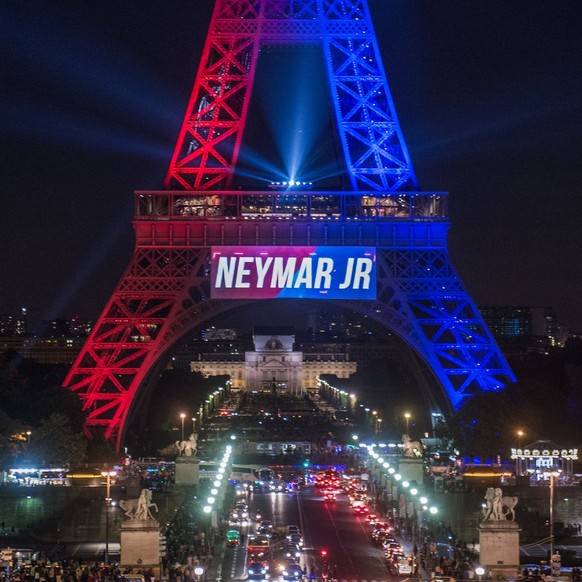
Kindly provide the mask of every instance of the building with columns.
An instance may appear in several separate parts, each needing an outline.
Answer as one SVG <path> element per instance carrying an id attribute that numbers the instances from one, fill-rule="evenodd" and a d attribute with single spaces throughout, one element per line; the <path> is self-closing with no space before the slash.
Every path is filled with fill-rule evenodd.
<path id="1" fill-rule="evenodd" d="M 300 351 L 294 351 L 295 333 L 293 328 L 281 327 L 256 327 L 253 336 L 254 351 L 247 351 L 243 361 L 236 357 L 210 361 L 203 358 L 190 364 L 191 371 L 200 373 L 205 377 L 221 375 L 230 375 L 232 387 L 250 390 L 280 390 L 295 394 L 299 394 L 310 388 L 316 388 L 318 377 L 323 374 L 332 374 L 340 378 L 347 378 L 357 371 L 357 364 L 349 360 L 349 354 L 345 352 L 326 352 L 323 358 L 321 353 L 305 354 Z"/>

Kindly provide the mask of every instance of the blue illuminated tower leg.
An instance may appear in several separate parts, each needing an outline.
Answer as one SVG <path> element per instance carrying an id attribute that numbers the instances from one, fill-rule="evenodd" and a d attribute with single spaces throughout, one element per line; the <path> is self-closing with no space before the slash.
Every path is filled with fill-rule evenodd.
<path id="1" fill-rule="evenodd" d="M 444 394 L 454 409 L 459 409 L 465 397 L 485 391 L 494 391 L 503 389 L 507 382 L 514 382 L 515 378 L 504 357 L 451 263 L 446 247 L 418 249 L 379 249 L 379 299 L 390 315 L 391 325 L 418 352 L 429 365 L 442 387 Z"/>

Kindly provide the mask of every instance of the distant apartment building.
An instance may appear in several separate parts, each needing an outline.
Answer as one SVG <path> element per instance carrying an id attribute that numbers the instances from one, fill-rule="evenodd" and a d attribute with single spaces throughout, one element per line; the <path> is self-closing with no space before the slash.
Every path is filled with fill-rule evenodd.
<path id="1" fill-rule="evenodd" d="M 21 335 L 14 335 L 10 336 L 0 336 L 0 353 L 13 352 L 19 354 L 22 358 L 35 360 L 37 362 L 43 364 L 59 364 L 72 365 L 85 342 L 85 338 L 73 338 L 29 337 Z"/>
<path id="2" fill-rule="evenodd" d="M 567 330 L 558 324 L 556 312 L 550 307 L 510 306 L 481 306 L 479 310 L 491 332 L 501 344 L 520 344 L 524 346 L 529 346 L 533 349 L 554 346 L 562 347 L 567 339 Z"/>

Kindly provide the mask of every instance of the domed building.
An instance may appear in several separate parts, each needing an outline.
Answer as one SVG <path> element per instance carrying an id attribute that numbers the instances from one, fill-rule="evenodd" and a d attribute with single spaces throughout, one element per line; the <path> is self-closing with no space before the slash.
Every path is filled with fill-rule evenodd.
<path id="1" fill-rule="evenodd" d="M 357 371 L 357 363 L 349 360 L 349 356 L 346 352 L 336 353 L 311 353 L 306 356 L 302 351 L 294 351 L 295 333 L 294 328 L 280 327 L 256 327 L 253 334 L 253 342 L 255 350 L 246 352 L 244 361 L 206 361 L 202 360 L 191 362 L 190 367 L 191 371 L 200 373 L 206 377 L 217 375 L 230 375 L 232 387 L 250 390 L 280 390 L 295 394 L 300 394 L 308 389 L 317 387 L 317 378 L 323 374 L 332 374 L 340 378 L 347 378 Z"/>

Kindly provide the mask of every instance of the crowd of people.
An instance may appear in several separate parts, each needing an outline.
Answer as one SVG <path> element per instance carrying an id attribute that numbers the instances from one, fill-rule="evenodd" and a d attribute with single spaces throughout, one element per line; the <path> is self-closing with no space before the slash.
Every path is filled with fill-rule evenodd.
<path id="1" fill-rule="evenodd" d="M 15 560 L 4 568 L 0 569 L 0 582 L 125 582 L 124 575 L 129 574 L 132 570 L 123 570 L 115 566 L 108 566 L 101 562 L 64 561 L 54 562 L 48 559 L 40 559 L 24 564 Z M 144 582 L 151 582 L 155 574 L 150 570 L 146 570 L 140 573 L 144 576 Z"/>

